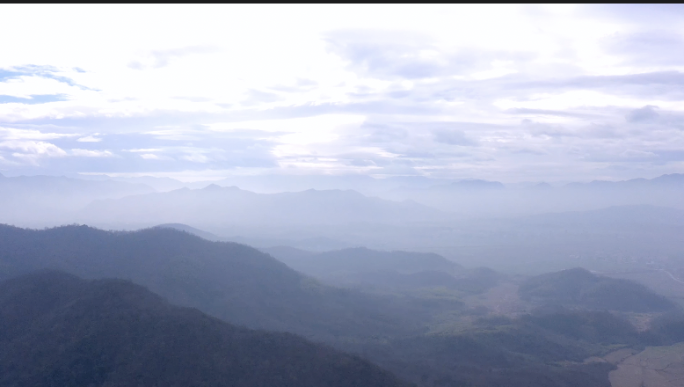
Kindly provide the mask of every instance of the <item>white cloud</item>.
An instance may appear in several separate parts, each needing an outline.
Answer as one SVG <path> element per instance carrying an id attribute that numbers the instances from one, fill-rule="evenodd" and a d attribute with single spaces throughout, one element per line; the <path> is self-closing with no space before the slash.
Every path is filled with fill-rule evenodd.
<path id="1" fill-rule="evenodd" d="M 184 161 L 185 160 L 196 163 L 207 163 L 209 160 L 209 158 L 203 154 L 199 153 L 194 153 L 192 154 L 188 154 L 181 157 Z"/>
<path id="2" fill-rule="evenodd" d="M 60 157 L 68 155 L 64 150 L 51 143 L 40 141 L 7 140 L 0 142 L 0 148 L 4 148 L 22 152 L 20 153 L 16 152 L 12 155 L 22 155 L 53 157 Z"/>
<path id="3" fill-rule="evenodd" d="M 0 127 L 0 139 L 13 140 L 48 140 L 75 136 L 78 134 L 64 133 L 45 133 L 37 130 L 23 129 Z"/>
<path id="4" fill-rule="evenodd" d="M 98 158 L 105 157 L 113 157 L 115 156 L 112 152 L 108 151 L 95 150 L 77 149 L 71 149 L 71 153 L 73 156 L 82 157 L 94 157 Z"/>
<path id="5" fill-rule="evenodd" d="M 77 87 L 71 86 L 63 82 L 53 79 L 46 78 L 38 76 L 21 76 L 19 77 L 10 79 L 0 83 L 0 95 L 5 95 L 20 98 L 30 99 L 32 95 L 43 95 L 70 94 L 80 91 Z"/>
<path id="6" fill-rule="evenodd" d="M 95 137 L 92 135 L 87 135 L 89 136 L 82 137 L 76 140 L 79 142 L 85 142 L 92 143 L 101 142 L 102 140 L 102 138 Z"/>
<path id="7" fill-rule="evenodd" d="M 377 169 L 460 174 L 469 167 L 474 171 L 511 174 L 513 168 L 529 169 L 531 157 L 543 164 L 585 171 L 596 167 L 577 155 L 607 152 L 602 145 L 611 134 L 612 155 L 636 155 L 629 160 L 660 160 L 655 148 L 680 145 L 674 134 L 682 124 L 673 112 L 681 111 L 684 93 L 664 82 L 651 86 L 609 77 L 600 88 L 589 86 L 591 75 L 612 76 L 684 71 L 684 60 L 675 54 L 680 40 L 672 38 L 669 44 L 648 44 L 650 61 L 625 61 L 644 54 L 628 43 L 609 51 L 605 43 L 623 37 L 648 36 L 650 40 L 682 35 L 678 24 L 684 17 L 671 12 L 677 23 L 644 22 L 609 11 L 592 18 L 592 6 L 545 6 L 413 5 L 255 6 L 71 6 L 49 7 L 3 6 L 0 16 L 0 36 L 22 36 L 0 41 L 0 69 L 9 75 L 0 80 L 0 118 L 13 124 L 54 123 L 65 130 L 0 129 L 0 141 L 14 141 L 25 145 L 14 153 L 29 155 L 65 155 L 64 151 L 47 141 L 73 136 L 79 144 L 100 142 L 105 135 L 141 157 L 128 158 L 146 166 L 144 159 L 168 162 L 168 169 L 191 170 L 199 164 L 234 173 L 238 165 L 254 171 L 265 167 L 249 157 L 267 155 L 277 173 L 289 168 L 318 172 Z M 625 110 L 657 105 L 663 118 L 670 114 L 675 118 L 640 122 L 646 132 L 625 121 Z M 11 103 L 11 97 L 64 94 L 68 100 L 42 104 Z M 69 154 L 87 157 L 114 157 L 111 151 L 73 149 Z M 608 164 L 620 157 L 592 158 Z M 539 125 L 519 125 L 524 118 L 536 121 Z M 435 121 L 453 124 L 450 128 L 434 127 Z M 465 144 L 478 144 L 478 149 L 463 150 Z"/>

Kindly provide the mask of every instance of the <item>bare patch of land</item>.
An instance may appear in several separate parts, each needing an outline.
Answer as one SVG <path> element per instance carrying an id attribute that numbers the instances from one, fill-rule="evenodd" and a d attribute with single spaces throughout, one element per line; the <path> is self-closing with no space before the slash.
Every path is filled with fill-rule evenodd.
<path id="1" fill-rule="evenodd" d="M 684 343 L 679 343 L 671 346 L 649 347 L 643 351 L 631 356 L 624 358 L 617 364 L 618 368 L 609 374 L 609 379 L 612 387 L 679 387 L 684 386 Z M 621 353 L 615 352 L 604 357 L 608 361 L 613 362 L 628 353 Z"/>

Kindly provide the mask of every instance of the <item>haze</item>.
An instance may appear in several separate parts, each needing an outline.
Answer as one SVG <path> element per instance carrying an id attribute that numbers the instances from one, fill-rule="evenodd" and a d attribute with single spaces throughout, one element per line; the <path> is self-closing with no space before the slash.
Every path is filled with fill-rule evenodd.
<path id="1" fill-rule="evenodd" d="M 48 343 L 44 363 L 15 348 L 34 348 L 44 334 L 80 343 L 87 329 L 71 331 L 65 319 L 81 319 L 107 339 L 144 331 L 160 321 L 185 321 L 188 331 L 159 331 L 135 348 L 118 340 L 97 342 L 122 359 L 149 359 L 168 334 L 192 338 L 192 351 L 215 354 L 214 362 L 168 372 L 156 370 L 149 383 L 182 379 L 190 386 L 203 371 L 220 387 L 234 378 L 245 385 L 357 385 L 476 386 L 682 386 L 684 317 L 684 5 L 415 5 L 3 5 L 0 11 L 0 119 L 0 282 L 0 326 L 26 328 L 26 336 L 0 334 L 0 377 L 0 384 L 128 385 L 139 371 L 110 364 L 94 379 L 68 379 L 82 353 L 58 341 Z M 220 363 L 253 344 L 263 343 L 262 352 L 249 352 L 249 362 L 224 371 Z M 120 322 L 102 329 L 92 307 L 113 298 L 118 306 L 101 310 Z M 241 339 L 207 349 L 211 340 L 197 332 Z M 238 372 L 260 375 L 254 363 L 264 367 L 266 379 L 239 379 Z M 149 326 L 129 317 L 151 310 Z M 326 354 L 312 371 L 308 358 L 318 351 Z M 24 298 L 37 307 L 17 318 Z M 653 365 L 662 357 L 669 367 Z"/>

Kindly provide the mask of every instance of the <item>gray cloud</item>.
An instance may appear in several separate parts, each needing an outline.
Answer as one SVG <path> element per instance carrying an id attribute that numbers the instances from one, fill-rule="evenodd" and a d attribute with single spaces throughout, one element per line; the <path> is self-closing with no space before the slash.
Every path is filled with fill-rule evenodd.
<path id="1" fill-rule="evenodd" d="M 610 37 L 604 42 L 605 50 L 609 53 L 623 57 L 628 63 L 639 65 L 664 65 L 668 66 L 673 65 L 678 66 L 684 62 L 684 39 L 682 35 L 673 31 L 661 30 L 650 30 L 624 35 L 618 35 Z"/>
<path id="2" fill-rule="evenodd" d="M 459 130 L 448 130 L 443 129 L 439 130 L 434 130 L 433 134 L 435 141 L 443 143 L 452 145 L 465 146 L 472 146 L 477 145 L 477 142 L 467 137 L 463 131 Z"/>
<path id="3" fill-rule="evenodd" d="M 488 68 L 493 60 L 529 60 L 534 54 L 519 52 L 493 52 L 471 49 L 462 49 L 455 53 L 444 52 L 432 42 L 430 38 L 419 34 L 400 31 L 390 32 L 349 30 L 351 31 L 336 31 L 328 34 L 327 39 L 329 50 L 348 61 L 350 68 L 356 71 L 379 78 L 390 79 L 420 79 L 459 74 L 475 69 L 482 70 Z"/>
<path id="4" fill-rule="evenodd" d="M 649 122 L 654 120 L 658 118 L 659 116 L 658 112 L 656 111 L 657 107 L 655 106 L 647 105 L 647 106 L 637 109 L 630 111 L 625 117 L 627 121 L 632 122 Z"/>

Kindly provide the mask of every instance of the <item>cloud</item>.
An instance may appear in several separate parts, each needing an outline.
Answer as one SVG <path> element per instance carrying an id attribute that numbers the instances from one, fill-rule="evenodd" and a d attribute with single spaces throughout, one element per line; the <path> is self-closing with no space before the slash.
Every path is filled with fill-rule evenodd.
<path id="1" fill-rule="evenodd" d="M 192 154 L 187 154 L 183 156 L 181 156 L 181 159 L 195 163 L 207 163 L 210 159 L 205 155 L 201 153 L 190 153 Z"/>
<path id="2" fill-rule="evenodd" d="M 663 170 L 682 171 L 676 150 L 684 148 L 684 60 L 682 56 L 681 7 L 645 6 L 598 6 L 498 8 L 459 7 L 399 9 L 337 10 L 325 16 L 280 12 L 272 21 L 277 34 L 263 34 L 263 27 L 225 22 L 225 18 L 249 19 L 216 12 L 216 19 L 179 17 L 193 27 L 179 30 L 177 24 L 152 18 L 111 38 L 110 20 L 103 17 L 88 35 L 103 43 L 81 54 L 62 29 L 51 31 L 62 39 L 24 41 L 15 49 L 10 40 L 0 43 L 1 52 L 9 52 L 0 67 L 0 106 L 0 124 L 18 129 L 0 129 L 0 141 L 30 141 L 50 144 L 73 155 L 36 164 L 33 173 L 62 170 L 116 172 L 156 171 L 164 172 L 204 170 L 225 173 L 393 173 L 498 178 L 526 175 L 531 170 L 555 179 L 558 170 L 580 174 L 623 166 L 625 171 L 646 171 L 658 162 Z M 0 151 L 6 160 L 17 162 L 12 154 L 34 154 L 4 146 Z M 51 66 L 19 66 L 15 63 L 45 63 Z M 81 27 L 79 17 L 70 22 Z"/>
<path id="3" fill-rule="evenodd" d="M 82 137 L 77 139 L 78 142 L 85 142 L 92 143 L 101 142 L 102 140 L 102 138 L 95 137 L 92 135 L 87 135 L 89 136 Z"/>
<path id="4" fill-rule="evenodd" d="M 659 115 L 656 110 L 658 107 L 649 105 L 641 108 L 630 111 L 625 118 L 630 122 L 646 122 L 651 121 L 659 117 Z"/>
<path id="5" fill-rule="evenodd" d="M 22 152 L 20 153 L 13 153 L 14 156 L 19 155 L 30 156 L 60 157 L 67 156 L 67 152 L 51 143 L 40 141 L 7 140 L 0 142 L 0 148 L 4 148 Z"/>
<path id="6" fill-rule="evenodd" d="M 108 157 L 113 157 L 115 156 L 112 152 L 108 151 L 97 150 L 75 149 L 71 149 L 71 153 L 73 156 L 82 157 L 93 157 L 97 158 Z"/>
<path id="7" fill-rule="evenodd" d="M 463 131 L 459 130 L 453 130 L 442 129 L 438 130 L 434 130 L 433 134 L 435 141 L 442 143 L 453 145 L 464 146 L 473 146 L 477 145 L 477 142 L 467 137 Z"/>
<path id="8" fill-rule="evenodd" d="M 326 37 L 329 50 L 347 61 L 350 68 L 360 73 L 385 79 L 406 79 L 415 80 L 453 75 L 461 75 L 476 71 L 482 77 L 490 77 L 502 75 L 510 71 L 494 68 L 504 62 L 522 60 L 528 60 L 534 56 L 526 52 L 500 52 L 462 47 L 455 51 L 443 49 L 432 39 L 426 35 L 401 31 L 375 31 L 344 30 L 328 33 Z M 492 74 L 484 74 L 487 70 Z"/>
<path id="9" fill-rule="evenodd" d="M 68 95 L 78 92 L 79 88 L 57 80 L 38 76 L 21 76 L 0 82 L 0 102 L 5 103 L 17 103 L 38 104 L 51 102 L 68 100 Z"/>
<path id="10" fill-rule="evenodd" d="M 0 139 L 15 140 L 49 140 L 75 136 L 78 134 L 70 133 L 45 133 L 38 130 L 28 129 L 9 128 L 5 127 L 0 127 Z"/>
<path id="11" fill-rule="evenodd" d="M 673 31 L 663 30 L 650 30 L 627 34 L 618 34 L 606 39 L 603 44 L 608 53 L 619 56 L 632 65 L 653 66 L 681 66 L 684 59 L 683 55 L 684 49 L 684 39 L 681 34 Z"/>
<path id="12" fill-rule="evenodd" d="M 150 51 L 145 59 L 140 60 L 136 60 L 129 62 L 128 67 L 133 69 L 140 70 L 150 68 L 154 68 L 156 69 L 168 66 L 173 59 L 179 58 L 191 55 L 216 53 L 221 50 L 217 47 L 213 46 L 189 46 L 180 48 L 164 50 L 154 50 Z"/>
<path id="13" fill-rule="evenodd" d="M 18 97 L 7 95 L 0 95 L 0 104 L 12 103 L 31 104 L 40 104 L 67 100 L 67 96 L 64 94 L 46 94 L 44 95 L 29 95 L 26 97 Z"/>
<path id="14" fill-rule="evenodd" d="M 72 86 L 87 90 L 89 88 L 78 84 L 72 79 L 62 75 L 58 75 L 62 72 L 57 67 L 51 66 L 29 65 L 24 65 L 20 66 L 11 67 L 8 69 L 0 69 L 0 81 L 5 82 L 9 80 L 15 80 L 23 78 L 36 78 L 49 79 Z"/>
<path id="15" fill-rule="evenodd" d="M 147 160 L 159 160 L 163 159 L 163 157 L 155 154 L 149 153 L 145 153 L 140 155 L 141 158 Z"/>

